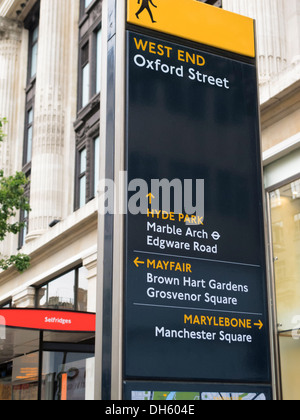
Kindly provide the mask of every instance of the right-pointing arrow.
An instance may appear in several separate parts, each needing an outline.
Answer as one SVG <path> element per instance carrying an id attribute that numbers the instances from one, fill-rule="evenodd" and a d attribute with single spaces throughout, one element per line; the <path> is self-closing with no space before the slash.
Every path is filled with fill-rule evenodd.
<path id="1" fill-rule="evenodd" d="M 254 326 L 258 326 L 260 331 L 263 327 L 263 325 L 262 321 L 259 320 L 259 323 L 255 323 Z"/>

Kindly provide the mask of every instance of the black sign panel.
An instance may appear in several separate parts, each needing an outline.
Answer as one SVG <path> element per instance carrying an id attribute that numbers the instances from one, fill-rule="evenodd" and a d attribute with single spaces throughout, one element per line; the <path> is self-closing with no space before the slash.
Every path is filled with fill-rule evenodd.
<path id="1" fill-rule="evenodd" d="M 270 360 L 263 224 L 263 216 L 256 69 L 255 65 L 128 31 L 127 94 L 127 165 L 129 183 L 144 179 L 148 186 L 148 205 L 145 214 L 134 215 L 129 211 L 127 217 L 125 308 L 125 379 L 153 379 L 261 383 L 270 383 Z M 151 189 L 157 179 L 176 180 L 176 186 L 181 184 L 184 197 L 184 180 L 204 180 L 204 214 L 191 214 L 186 211 L 182 197 L 182 212 L 153 205 L 155 195 Z M 194 203 L 197 191 L 194 186 Z"/>

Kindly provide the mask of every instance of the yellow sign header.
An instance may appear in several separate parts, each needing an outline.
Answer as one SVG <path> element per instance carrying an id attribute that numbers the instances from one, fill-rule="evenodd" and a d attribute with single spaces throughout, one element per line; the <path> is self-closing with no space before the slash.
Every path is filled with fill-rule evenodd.
<path id="1" fill-rule="evenodd" d="M 255 47 L 254 22 L 252 19 L 217 8 L 195 0 L 128 0 L 128 12 L 127 21 L 132 24 L 190 40 L 210 46 L 250 57 L 255 57 Z"/>

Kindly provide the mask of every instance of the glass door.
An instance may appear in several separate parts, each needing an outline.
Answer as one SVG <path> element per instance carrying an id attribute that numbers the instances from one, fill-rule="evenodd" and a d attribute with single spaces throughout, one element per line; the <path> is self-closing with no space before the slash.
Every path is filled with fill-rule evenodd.
<path id="1" fill-rule="evenodd" d="M 270 202 L 273 248 L 275 286 L 277 313 L 277 320 L 281 382 L 283 399 L 288 400 L 300 400 L 300 179 L 298 179 L 270 192 Z"/>
<path id="2" fill-rule="evenodd" d="M 43 354 L 42 380 L 41 399 L 44 400 L 77 400 L 87 400 L 93 398 L 93 383 L 90 383 L 93 379 L 94 358 L 94 354 L 88 353 L 79 353 L 67 351 L 44 351 Z"/>

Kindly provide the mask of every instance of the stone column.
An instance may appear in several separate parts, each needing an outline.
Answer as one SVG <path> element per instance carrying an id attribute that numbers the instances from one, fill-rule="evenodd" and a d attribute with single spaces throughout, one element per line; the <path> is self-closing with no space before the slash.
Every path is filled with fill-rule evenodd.
<path id="1" fill-rule="evenodd" d="M 273 76 L 278 74 L 286 67 L 287 61 L 287 48 L 284 6 L 284 0 L 223 0 L 223 8 L 227 10 L 247 16 L 256 19 L 257 23 L 257 37 L 258 47 L 259 65 L 260 83 L 266 82 Z"/>
<path id="2" fill-rule="evenodd" d="M 68 110 L 69 80 L 75 65 L 77 69 L 77 60 L 72 60 L 72 48 L 74 29 L 74 22 L 75 8 L 78 16 L 79 6 L 78 0 L 41 0 L 38 49 L 34 126 L 31 183 L 31 189 L 30 196 L 32 212 L 30 213 L 28 242 L 38 237 L 48 229 L 50 223 L 54 220 L 61 220 L 64 216 L 64 201 L 67 191 L 64 169 L 65 139 L 65 134 L 69 129 L 65 123 Z M 74 160 L 73 156 L 67 157 Z"/>
<path id="3" fill-rule="evenodd" d="M 16 136 L 16 130 L 17 122 L 15 121 L 17 117 L 16 109 L 15 105 L 17 101 L 18 89 L 18 83 L 20 60 L 20 54 L 22 31 L 22 26 L 19 22 L 6 18 L 0 17 L 0 117 L 6 117 L 10 123 L 6 126 L 7 140 L 0 145 L 0 168 L 4 170 L 5 175 L 11 175 L 13 170 L 13 162 L 12 151 Z"/>

